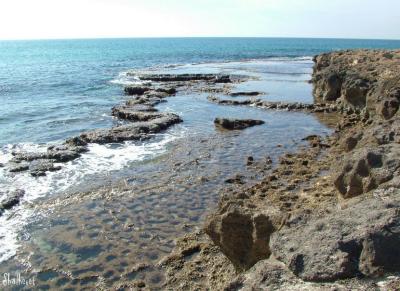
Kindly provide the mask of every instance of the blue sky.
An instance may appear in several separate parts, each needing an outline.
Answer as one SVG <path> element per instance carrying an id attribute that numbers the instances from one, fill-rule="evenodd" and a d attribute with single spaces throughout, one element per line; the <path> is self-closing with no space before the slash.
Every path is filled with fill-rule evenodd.
<path id="1" fill-rule="evenodd" d="M 400 0 L 229 0 L 33 0 L 1 0 L 0 9 L 0 39 L 37 39 L 60 38 L 133 37 L 218 36 L 295 37 L 377 38 L 388 39 L 400 39 Z"/>

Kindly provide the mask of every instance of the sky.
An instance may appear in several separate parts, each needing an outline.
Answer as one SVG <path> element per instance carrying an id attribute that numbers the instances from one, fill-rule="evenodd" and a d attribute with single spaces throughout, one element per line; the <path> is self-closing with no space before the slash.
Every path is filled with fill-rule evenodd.
<path id="1" fill-rule="evenodd" d="M 400 39 L 400 0 L 231 0 L 0 0 L 0 39 L 48 39 L 81 38 L 134 37 L 296 37 L 360 38 L 377 39 Z"/>

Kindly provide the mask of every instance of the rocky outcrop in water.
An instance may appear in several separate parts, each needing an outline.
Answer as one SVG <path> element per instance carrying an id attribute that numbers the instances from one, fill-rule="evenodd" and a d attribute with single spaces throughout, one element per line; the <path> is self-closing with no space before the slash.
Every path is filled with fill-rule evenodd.
<path id="1" fill-rule="evenodd" d="M 9 192 L 6 193 L 0 192 L 0 197 L 1 195 L 2 199 L 0 202 L 0 217 L 6 209 L 7 211 L 20 203 L 20 201 L 25 194 L 25 191 L 21 190 L 17 190 Z"/>
<path id="2" fill-rule="evenodd" d="M 228 130 L 241 130 L 250 127 L 264 124 L 265 122 L 261 120 L 245 119 L 237 119 L 221 118 L 217 118 L 213 121 L 216 127 Z"/>
<path id="3" fill-rule="evenodd" d="M 133 121 L 148 121 L 154 119 L 159 118 L 163 116 L 163 114 L 158 112 L 156 110 L 149 106 L 144 107 L 144 106 L 139 107 L 136 105 L 132 106 L 128 106 L 124 105 L 122 106 L 118 106 L 113 108 L 112 111 L 112 115 L 118 118 Z"/>
<path id="4" fill-rule="evenodd" d="M 231 97 L 244 96 L 257 96 L 266 94 L 261 92 L 255 91 L 241 91 L 237 92 L 232 92 L 229 94 Z"/>
<path id="5" fill-rule="evenodd" d="M 52 146 L 48 147 L 47 151 L 43 152 L 12 152 L 13 157 L 8 164 L 8 168 L 9 172 L 14 173 L 29 171 L 31 175 L 37 177 L 46 175 L 46 172 L 51 171 L 56 171 L 61 169 L 61 166 L 54 164 L 57 163 L 63 163 L 71 161 L 80 158 L 81 154 L 88 151 L 86 144 L 78 144 L 80 143 L 72 144 L 66 142 L 65 144 L 56 146 Z"/>
<path id="6" fill-rule="evenodd" d="M 129 85 L 124 88 L 125 95 L 133 96 L 122 105 L 115 106 L 112 110 L 111 115 L 125 122 L 124 124 L 111 128 L 94 130 L 82 133 L 78 136 L 70 138 L 62 145 L 50 146 L 46 152 L 40 153 L 15 152 L 11 161 L 6 165 L 10 173 L 17 173 L 29 171 L 31 175 L 36 177 L 46 175 L 47 172 L 61 169 L 60 163 L 68 162 L 76 159 L 80 157 L 82 153 L 88 151 L 88 143 L 118 143 L 133 140 L 144 140 L 149 138 L 155 134 L 161 132 L 178 123 L 182 122 L 181 118 L 175 114 L 159 112 L 155 107 L 158 103 L 166 102 L 166 98 L 175 95 L 179 90 L 186 91 L 200 92 L 204 90 L 217 91 L 224 90 L 218 85 L 226 83 L 238 82 L 244 77 L 218 74 L 139 74 L 139 79 L 150 82 L 139 85 Z M 127 75 L 137 75 L 132 72 Z"/>
<path id="7" fill-rule="evenodd" d="M 101 144 L 112 143 L 118 143 L 126 141 L 135 140 L 143 140 L 147 139 L 152 135 L 160 132 L 175 124 L 182 122 L 181 118 L 177 114 L 168 113 L 156 118 L 146 121 L 135 122 L 135 123 L 119 126 L 109 129 L 103 129 L 95 130 L 83 133 L 72 142 L 83 143 L 97 143 Z"/>
<path id="8" fill-rule="evenodd" d="M 305 103 L 296 102 L 292 103 L 288 102 L 279 102 L 267 101 L 259 99 L 234 100 L 230 99 L 222 99 L 217 97 L 211 94 L 207 99 L 211 102 L 221 105 L 246 106 L 256 107 L 268 110 L 276 110 L 297 111 L 301 111 L 313 113 L 330 113 L 338 111 L 336 104 L 322 103 L 309 104 Z"/>
<path id="9" fill-rule="evenodd" d="M 146 75 L 142 74 L 137 76 L 141 80 L 147 81 L 164 82 L 177 82 L 200 81 L 211 81 L 217 83 L 231 83 L 232 81 L 230 75 L 212 74 L 146 74 Z"/>
<path id="10" fill-rule="evenodd" d="M 63 145 L 49 146 L 46 152 L 14 152 L 13 157 L 7 165 L 10 173 L 18 173 L 28 171 L 32 176 L 36 177 L 45 176 L 47 172 L 57 171 L 61 169 L 60 163 L 68 162 L 79 158 L 81 154 L 88 151 L 88 144 L 93 143 L 103 144 L 110 143 L 117 143 L 134 140 L 144 140 L 149 138 L 153 135 L 167 129 L 173 125 L 182 122 L 181 118 L 177 114 L 159 112 L 154 106 L 162 102 L 165 102 L 165 98 L 176 93 L 176 89 L 169 87 L 160 87 L 155 88 L 135 86 L 127 86 L 124 93 L 136 96 L 129 100 L 123 105 L 115 106 L 112 110 L 111 114 L 117 118 L 128 122 L 128 123 L 108 129 L 99 129 L 82 133 L 78 136 L 67 139 Z"/>
<path id="11" fill-rule="evenodd" d="M 315 64 L 313 76 L 315 103 L 304 107 L 298 104 L 284 105 L 287 110 L 304 110 L 310 112 L 337 113 L 338 120 L 334 134 L 327 138 L 312 136 L 304 140 L 309 142 L 309 146 L 295 154 L 288 154 L 281 158 L 273 173 L 254 186 L 237 185 L 222 192 L 218 209 L 207 220 L 205 230 L 214 245 L 226 256 L 226 260 L 219 259 L 216 266 L 208 257 L 216 254 L 200 253 L 196 259 L 196 269 L 188 259 L 175 275 L 169 272 L 168 284 L 179 290 L 180 281 L 189 280 L 185 273 L 197 277 L 198 270 L 212 270 L 212 276 L 202 273 L 205 278 L 213 277 L 212 282 L 226 282 L 215 289 L 222 290 L 381 290 L 397 290 L 400 285 L 400 251 L 400 137 L 399 133 L 400 71 L 400 51 L 384 51 L 361 50 L 335 52 L 314 57 Z M 278 104 L 257 100 L 222 100 L 216 97 L 209 97 L 210 101 L 221 104 L 263 106 L 278 108 Z M 193 285 L 201 289 L 213 288 L 209 281 L 200 279 Z M 240 271 L 239 275 L 223 272 L 232 266 Z M 262 223 L 256 223 L 261 218 Z"/>
<path id="12" fill-rule="evenodd" d="M 39 159 L 31 162 L 29 166 L 29 171 L 31 175 L 35 177 L 44 176 L 46 175 L 46 172 L 52 172 L 57 171 L 61 169 L 61 166 L 55 166 L 53 160 L 45 159 Z"/>
<path id="13" fill-rule="evenodd" d="M 125 94 L 128 95 L 142 95 L 146 92 L 150 91 L 150 89 L 149 87 L 133 86 L 126 86 L 124 89 Z"/>

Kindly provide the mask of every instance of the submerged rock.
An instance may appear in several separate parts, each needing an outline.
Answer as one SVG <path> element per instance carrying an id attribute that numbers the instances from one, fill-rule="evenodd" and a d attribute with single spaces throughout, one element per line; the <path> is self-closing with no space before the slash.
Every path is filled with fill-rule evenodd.
<path id="1" fill-rule="evenodd" d="M 161 88 L 157 88 L 156 91 L 157 92 L 165 93 L 169 95 L 177 94 L 175 93 L 177 92 L 176 88 L 171 87 L 167 88 L 165 88 L 159 87 Z"/>
<path id="2" fill-rule="evenodd" d="M 249 99 L 247 100 L 237 100 L 221 99 L 215 96 L 212 95 L 207 98 L 210 102 L 211 102 L 222 105 L 251 105 L 256 103 L 257 102 L 262 101 L 258 99 L 256 100 Z"/>
<path id="3" fill-rule="evenodd" d="M 234 177 L 226 179 L 225 182 L 225 183 L 232 184 L 244 184 L 245 182 L 243 180 L 244 178 L 245 177 L 239 174 L 235 175 Z"/>
<path id="4" fill-rule="evenodd" d="M 261 120 L 243 119 L 233 119 L 221 118 L 217 118 L 214 120 L 214 124 L 218 127 L 220 127 L 229 130 L 241 130 L 250 127 L 264 124 L 265 122 Z"/>

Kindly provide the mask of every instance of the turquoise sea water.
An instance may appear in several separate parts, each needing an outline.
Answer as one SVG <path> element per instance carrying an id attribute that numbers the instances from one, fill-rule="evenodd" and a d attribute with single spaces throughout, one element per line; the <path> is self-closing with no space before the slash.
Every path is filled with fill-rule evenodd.
<path id="1" fill-rule="evenodd" d="M 121 87 L 110 82 L 117 78 L 121 72 L 134 68 L 160 67 L 181 64 L 233 61 L 253 59 L 267 59 L 273 57 L 297 57 L 312 56 L 322 52 L 344 49 L 363 48 L 400 48 L 400 41 L 378 40 L 303 39 L 253 38 L 188 38 L 178 39 L 170 38 L 168 39 L 110 39 L 88 40 L 20 41 L 0 41 L 0 145 L 31 142 L 37 143 L 61 140 L 88 129 L 110 126 L 113 122 L 109 115 L 110 108 L 118 101 L 121 94 Z"/>

